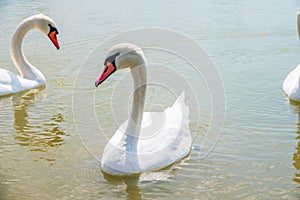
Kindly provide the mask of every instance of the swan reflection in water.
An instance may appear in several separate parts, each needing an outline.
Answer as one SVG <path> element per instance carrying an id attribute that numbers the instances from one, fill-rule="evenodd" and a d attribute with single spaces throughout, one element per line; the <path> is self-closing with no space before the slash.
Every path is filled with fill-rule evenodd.
<path id="1" fill-rule="evenodd" d="M 118 186 L 123 185 L 125 191 L 127 195 L 127 199 L 133 199 L 138 200 L 143 199 L 143 192 L 141 188 L 143 184 L 146 184 L 148 187 L 151 183 L 155 184 L 157 182 L 165 182 L 166 184 L 170 181 L 172 177 L 177 176 L 180 171 L 181 171 L 181 167 L 186 161 L 190 157 L 187 157 L 182 160 L 172 164 L 160 170 L 156 171 L 151 171 L 138 174 L 136 174 L 125 176 L 116 176 L 110 175 L 102 171 L 103 176 L 106 181 L 110 184 L 114 186 Z"/>
<path id="2" fill-rule="evenodd" d="M 54 114 L 50 119 L 45 120 L 42 116 L 40 111 L 36 108 L 36 112 L 39 115 L 31 116 L 28 113 L 28 108 L 34 107 L 35 100 L 38 96 L 38 94 L 44 87 L 37 89 L 33 89 L 25 92 L 19 93 L 13 95 L 14 117 L 14 127 L 17 133 L 15 136 L 15 138 L 20 146 L 28 146 L 31 151 L 35 151 L 46 152 L 52 147 L 63 145 L 64 141 L 63 137 L 68 135 L 62 130 L 61 125 L 64 121 L 63 114 L 59 113 Z"/>
<path id="3" fill-rule="evenodd" d="M 296 151 L 293 156 L 294 163 L 293 164 L 297 171 L 293 180 L 298 183 L 300 183 L 300 103 L 291 102 L 291 103 L 293 106 L 298 115 L 298 119 L 296 135 L 295 139 L 298 140 L 297 146 L 295 147 Z"/>
<path id="4" fill-rule="evenodd" d="M 103 176 L 108 182 L 109 183 L 115 186 L 119 185 L 122 183 L 124 183 L 126 185 L 126 189 L 125 190 L 127 194 L 127 199 L 134 199 L 138 200 L 142 199 L 142 195 L 141 190 L 138 184 L 140 179 L 140 174 L 131 175 L 122 177 L 123 176 L 114 176 L 107 174 L 104 172 L 103 171 Z"/>

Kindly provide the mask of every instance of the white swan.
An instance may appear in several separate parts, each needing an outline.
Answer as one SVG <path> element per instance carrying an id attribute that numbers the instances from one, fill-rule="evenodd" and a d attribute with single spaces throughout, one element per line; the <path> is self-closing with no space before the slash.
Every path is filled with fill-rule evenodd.
<path id="1" fill-rule="evenodd" d="M 283 83 L 282 88 L 284 92 L 290 100 L 300 102 L 300 63 L 295 69 L 290 72 L 286 78 Z M 300 39 L 300 7 L 298 10 L 298 18 L 297 22 L 298 26 L 298 35 Z"/>
<path id="2" fill-rule="evenodd" d="M 180 160 L 189 154 L 191 147 L 192 139 L 189 127 L 189 111 L 184 102 L 184 92 L 179 96 L 173 105 L 161 113 L 155 112 L 143 112 L 147 82 L 146 60 L 140 48 L 131 44 L 118 44 L 111 48 L 104 63 L 105 69 L 95 84 L 97 86 L 107 79 L 113 73 L 119 69 L 130 68 L 134 83 L 134 93 L 132 107 L 129 119 L 121 125 L 105 147 L 101 161 L 101 166 L 103 171 L 108 174 L 115 175 L 127 175 L 160 169 Z"/>
<path id="3" fill-rule="evenodd" d="M 25 19 L 19 25 L 13 34 L 11 42 L 10 51 L 13 62 L 17 68 L 21 76 L 19 76 L 9 71 L 0 68 L 0 96 L 6 95 L 22 91 L 33 88 L 36 88 L 45 85 L 46 80 L 43 74 L 36 68 L 30 64 L 24 55 L 22 51 L 22 42 L 24 37 L 26 33 L 32 29 L 38 29 L 47 35 L 53 43 L 58 50 L 59 46 L 57 38 L 58 31 L 57 30 L 54 21 L 48 17 L 42 14 L 38 14 Z"/>

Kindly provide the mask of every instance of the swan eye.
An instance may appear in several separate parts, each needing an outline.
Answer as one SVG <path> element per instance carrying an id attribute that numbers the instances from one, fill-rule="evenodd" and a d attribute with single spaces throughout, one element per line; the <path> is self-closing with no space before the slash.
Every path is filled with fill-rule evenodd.
<path id="1" fill-rule="evenodd" d="M 118 55 L 119 57 L 120 53 L 118 52 L 106 58 L 104 62 L 104 64 L 106 67 L 108 62 L 109 63 L 113 64 L 113 65 L 116 69 L 116 65 L 115 61 Z M 107 67 L 104 69 L 107 70 Z"/>
<path id="2" fill-rule="evenodd" d="M 58 30 L 50 24 L 47 25 L 51 28 L 50 29 L 49 34 L 53 32 L 56 32 L 56 34 L 59 34 Z"/>

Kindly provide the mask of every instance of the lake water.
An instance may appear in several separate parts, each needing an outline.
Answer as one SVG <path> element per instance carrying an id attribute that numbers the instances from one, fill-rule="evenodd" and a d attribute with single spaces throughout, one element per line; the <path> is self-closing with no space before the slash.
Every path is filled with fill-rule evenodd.
<path id="1" fill-rule="evenodd" d="M 193 0 L 184 3 L 180 1 L 151 1 L 143 2 L 135 0 L 121 2 L 117 1 L 67 1 L 1 0 L 0 5 L 0 67 L 17 73 L 9 55 L 9 45 L 12 33 L 21 20 L 33 14 L 43 13 L 51 17 L 57 24 L 61 48 L 58 52 L 44 35 L 37 31 L 29 32 L 24 41 L 24 51 L 30 61 L 44 73 L 47 79 L 47 87 L 0 98 L 1 168 L 0 199 L 253 199 L 300 199 L 300 105 L 290 104 L 281 90 L 281 84 L 288 73 L 300 63 L 299 55 L 300 47 L 296 26 L 296 17 L 299 1 L 219 0 L 203 1 Z M 182 33 L 204 48 L 210 57 L 223 80 L 226 97 L 226 116 L 221 135 L 213 151 L 203 159 L 198 158 L 201 147 L 201 136 L 209 128 L 211 106 L 205 93 L 199 103 L 201 116 L 200 125 L 191 124 L 194 136 L 199 135 L 189 156 L 181 162 L 159 171 L 123 178 L 116 178 L 104 175 L 101 170 L 99 161 L 107 138 L 102 134 L 94 118 L 95 113 L 100 119 L 102 131 L 109 137 L 113 134 L 120 122 L 126 118 L 129 110 L 128 101 L 122 102 L 122 95 L 131 90 L 132 85 L 120 83 L 122 89 L 115 91 L 114 82 L 126 75 L 126 71 L 118 73 L 95 91 L 94 82 L 101 72 L 105 52 L 97 58 L 97 53 L 90 53 L 99 44 L 118 34 L 135 29 L 153 27 L 173 30 Z M 146 110 L 162 110 L 171 104 L 173 99 L 167 95 L 168 90 L 158 89 L 152 84 L 147 95 Z M 185 67 L 179 58 L 169 59 L 170 55 L 156 51 L 145 52 L 149 61 L 180 68 Z M 117 109 L 117 119 L 110 112 L 112 90 L 119 97 L 117 102 L 112 102 Z M 91 73 L 88 67 L 95 68 Z"/>

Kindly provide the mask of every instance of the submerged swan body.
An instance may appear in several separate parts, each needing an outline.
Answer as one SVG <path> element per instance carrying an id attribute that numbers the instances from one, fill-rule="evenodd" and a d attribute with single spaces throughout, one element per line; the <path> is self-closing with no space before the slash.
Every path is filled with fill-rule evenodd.
<path id="1" fill-rule="evenodd" d="M 29 63 L 23 53 L 22 48 L 22 44 L 25 34 L 29 31 L 33 29 L 38 29 L 42 32 L 46 34 L 56 47 L 59 50 L 59 46 L 57 38 L 58 31 L 57 30 L 54 21 L 48 17 L 42 14 L 38 14 L 25 19 L 19 25 L 13 34 L 11 42 L 10 51 L 13 62 L 21 75 L 17 75 L 7 70 L 0 68 L 0 96 L 6 95 L 45 85 L 46 81 L 45 77 L 39 70 Z"/>
<path id="2" fill-rule="evenodd" d="M 172 105 L 163 112 L 143 112 L 147 82 L 146 60 L 140 48 L 131 44 L 118 44 L 111 48 L 104 63 L 105 68 L 101 76 L 96 82 L 96 87 L 107 79 L 113 73 L 119 69 L 130 68 L 134 83 L 134 94 L 130 118 L 120 126 L 116 132 L 109 141 L 105 147 L 102 158 L 101 163 L 102 170 L 106 173 L 113 175 L 127 175 L 160 169 L 180 160 L 189 154 L 191 147 L 192 139 L 189 127 L 189 110 L 185 103 L 185 96 L 183 92 Z"/>
<path id="3" fill-rule="evenodd" d="M 291 71 L 285 79 L 282 86 L 283 91 L 290 100 L 300 102 L 300 63 L 295 69 Z M 298 10 L 298 21 L 297 19 L 298 27 L 298 35 L 300 39 L 300 7 Z"/>

